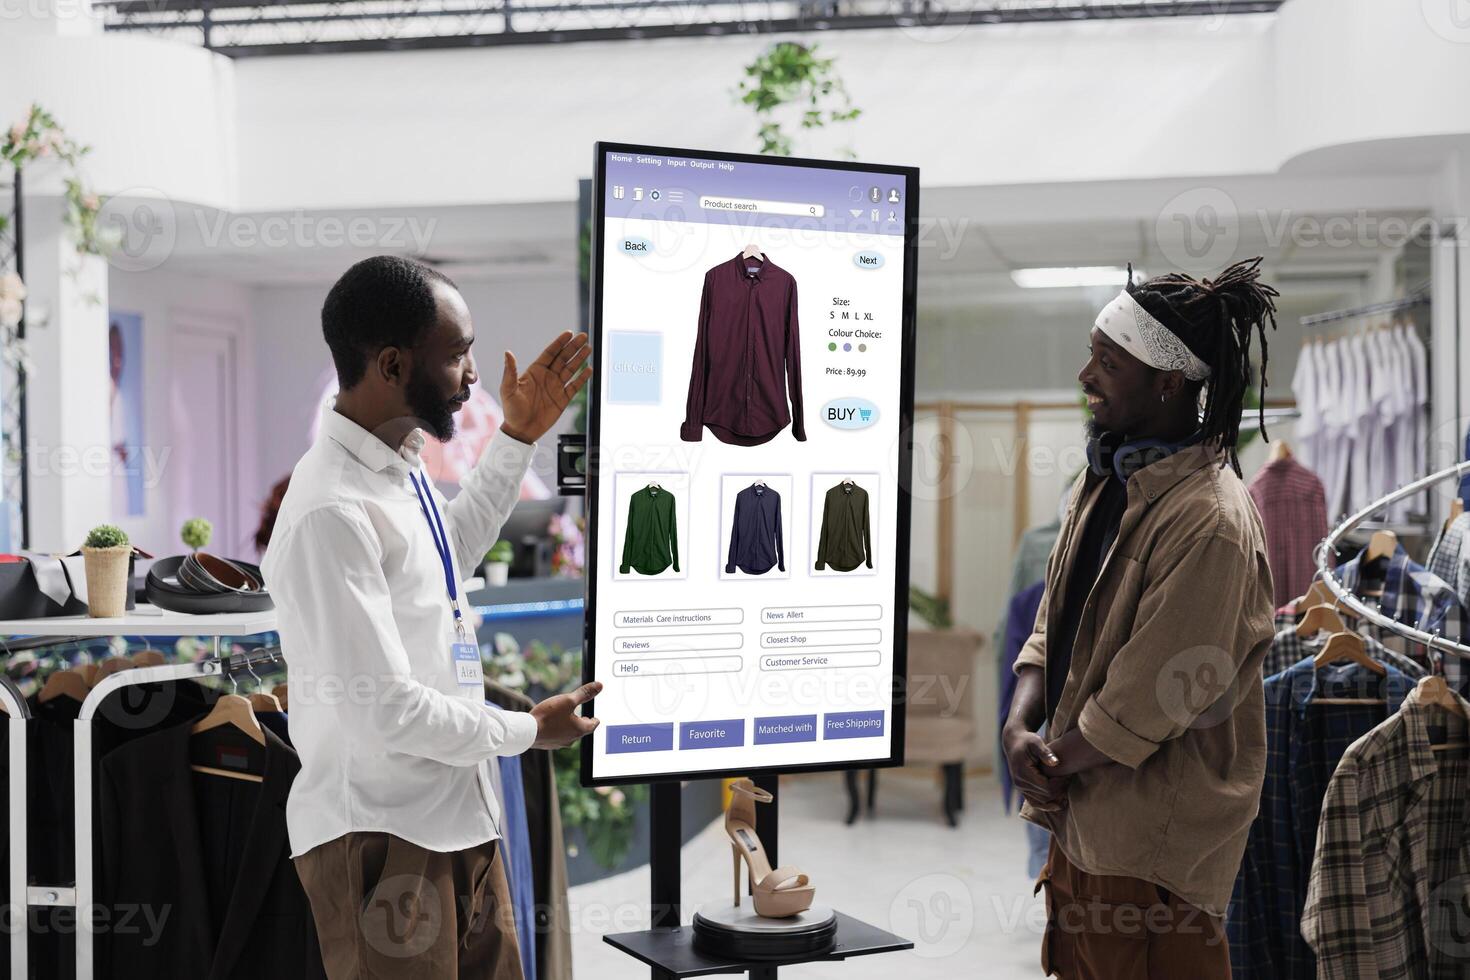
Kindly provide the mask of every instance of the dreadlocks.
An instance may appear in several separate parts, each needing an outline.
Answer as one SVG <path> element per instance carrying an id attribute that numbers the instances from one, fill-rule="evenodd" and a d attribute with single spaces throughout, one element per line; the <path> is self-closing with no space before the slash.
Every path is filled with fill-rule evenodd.
<path id="1" fill-rule="evenodd" d="M 1237 476 L 1242 474 L 1236 450 L 1245 395 L 1251 386 L 1250 344 L 1253 332 L 1259 336 L 1261 369 L 1260 423 L 1266 437 L 1264 415 L 1267 357 L 1266 323 L 1276 329 L 1276 299 L 1280 294 L 1274 287 L 1260 281 L 1261 256 L 1231 265 L 1218 278 L 1199 280 L 1181 273 L 1162 275 L 1133 286 L 1130 278 L 1129 291 L 1137 302 L 1178 336 L 1193 353 L 1212 368 L 1209 380 L 1195 383 L 1194 391 L 1197 397 L 1201 385 L 1205 388 L 1202 427 L 1205 442 L 1225 451 Z"/>

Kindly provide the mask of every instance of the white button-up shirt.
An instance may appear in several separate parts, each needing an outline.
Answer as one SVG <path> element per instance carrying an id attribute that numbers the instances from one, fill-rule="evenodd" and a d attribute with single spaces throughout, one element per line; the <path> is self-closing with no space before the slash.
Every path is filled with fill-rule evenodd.
<path id="1" fill-rule="evenodd" d="M 485 702 L 482 688 L 458 685 L 450 648 L 456 636 L 442 562 L 409 475 L 419 470 L 423 435 L 415 429 L 396 453 L 375 436 L 328 406 L 316 441 L 294 469 L 261 569 L 274 598 L 290 688 L 290 731 L 302 765 L 288 798 L 287 821 L 293 858 L 351 831 L 384 831 L 436 852 L 461 850 L 498 837 L 499 806 L 486 769 L 496 756 L 521 754 L 533 744 L 538 724 L 525 712 L 504 712 Z M 535 447 L 498 432 L 451 502 L 433 490 L 449 540 L 457 583 L 489 549 L 515 502 Z"/>

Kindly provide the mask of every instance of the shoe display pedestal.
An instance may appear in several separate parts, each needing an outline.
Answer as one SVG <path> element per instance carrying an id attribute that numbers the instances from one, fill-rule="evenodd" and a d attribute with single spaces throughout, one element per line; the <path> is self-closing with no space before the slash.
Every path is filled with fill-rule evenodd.
<path id="1" fill-rule="evenodd" d="M 651 966 L 652 980 L 745 973 L 753 980 L 775 980 L 779 966 L 811 962 L 834 962 L 853 956 L 912 949 L 913 942 L 824 906 L 817 906 L 789 920 L 760 918 L 746 901 L 738 908 L 728 902 L 710 903 L 700 907 L 698 930 L 705 934 L 696 945 L 696 925 L 680 925 L 680 786 L 676 781 L 651 785 L 651 929 L 603 936 L 604 941 Z M 759 809 L 756 830 L 773 866 L 777 863 L 777 801 Z M 737 931 L 753 934 L 749 942 L 770 944 L 747 952 L 720 939 L 741 939 Z M 775 794 L 778 782 L 775 776 L 755 777 L 757 785 Z M 715 935 L 718 952 L 707 941 Z M 830 942 L 822 936 L 830 931 Z"/>

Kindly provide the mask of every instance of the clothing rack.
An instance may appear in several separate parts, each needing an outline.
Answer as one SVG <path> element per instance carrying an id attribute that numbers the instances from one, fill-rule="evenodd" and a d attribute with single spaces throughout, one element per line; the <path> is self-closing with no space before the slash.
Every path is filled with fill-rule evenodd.
<path id="1" fill-rule="evenodd" d="M 27 977 L 27 944 L 24 937 L 28 919 L 23 913 L 17 916 L 14 910 L 24 910 L 26 906 L 28 869 L 27 834 L 25 815 L 27 798 L 27 737 L 30 715 L 29 706 L 16 685 L 8 677 L 0 676 L 0 705 L 8 716 L 8 788 L 9 842 L 8 875 L 6 890 L 8 907 L 12 910 L 12 922 L 18 921 L 21 928 L 12 930 L 10 961 L 10 977 Z"/>
<path id="2" fill-rule="evenodd" d="M 74 730 L 75 884 L 28 885 L 25 872 L 27 824 L 24 721 L 11 714 L 10 770 L 11 912 L 14 922 L 28 923 L 30 907 L 69 907 L 75 911 L 76 980 L 95 980 L 95 925 L 90 917 L 94 909 L 93 785 L 92 720 L 104 700 L 115 691 L 128 686 L 208 676 L 227 675 L 269 659 L 254 652 L 238 658 L 220 657 L 220 638 L 249 636 L 276 631 L 276 611 L 196 615 L 170 612 L 143 604 L 121 617 L 93 618 L 83 615 L 0 621 L 0 639 L 8 643 L 11 636 L 50 638 L 51 643 L 97 637 L 206 636 L 213 639 L 213 656 L 197 662 L 135 668 L 113 673 L 97 683 L 82 704 Z M 28 928 L 11 932 L 11 977 L 28 977 Z M 19 693 L 4 678 L 0 678 L 0 698 Z M 22 732 L 17 752 L 17 722 Z"/>
<path id="3" fill-rule="evenodd" d="M 1427 306 L 1431 302 L 1428 283 L 1417 288 L 1409 295 L 1399 299 L 1301 317 L 1298 324 L 1304 329 L 1335 322 L 1374 316 L 1389 315 L 1422 305 Z"/>
<path id="4" fill-rule="evenodd" d="M 1337 598 L 1338 603 L 1358 617 L 1414 642 L 1453 656 L 1470 659 L 1470 646 L 1447 639 L 1437 633 L 1431 634 L 1399 622 L 1369 607 L 1342 585 L 1328 566 L 1328 559 L 1342 538 L 1387 505 L 1420 492 L 1440 482 L 1459 478 L 1470 471 L 1470 460 L 1443 469 L 1404 486 L 1369 504 L 1337 525 L 1317 547 L 1315 556 L 1319 577 Z"/>

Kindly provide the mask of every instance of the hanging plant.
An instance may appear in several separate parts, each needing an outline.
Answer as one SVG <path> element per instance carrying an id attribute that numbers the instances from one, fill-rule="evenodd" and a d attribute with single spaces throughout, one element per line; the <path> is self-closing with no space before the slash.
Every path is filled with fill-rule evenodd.
<path id="1" fill-rule="evenodd" d="M 796 42 L 782 41 L 774 45 L 745 68 L 746 78 L 740 82 L 736 94 L 738 101 L 753 108 L 759 124 L 758 133 L 762 153 L 787 156 L 792 154 L 793 136 L 784 129 L 780 117 L 785 107 L 800 106 L 799 125 L 801 129 L 812 130 L 855 120 L 862 111 L 853 105 L 841 79 L 834 69 L 835 59 L 818 57 L 816 45 L 807 46 Z M 850 147 L 842 151 L 851 158 L 857 155 Z"/>
<path id="2" fill-rule="evenodd" d="M 98 217 L 104 200 L 86 187 L 80 169 L 82 160 L 92 149 L 72 139 L 51 113 L 37 104 L 32 104 L 25 119 L 10 126 L 0 141 L 0 160 L 18 170 L 35 161 L 56 160 L 69 170 L 64 179 L 67 208 L 65 222 L 71 230 L 78 253 L 88 255 L 104 255 L 108 247 L 98 228 Z M 8 224 L 8 220 L 0 217 L 0 231 Z"/>

